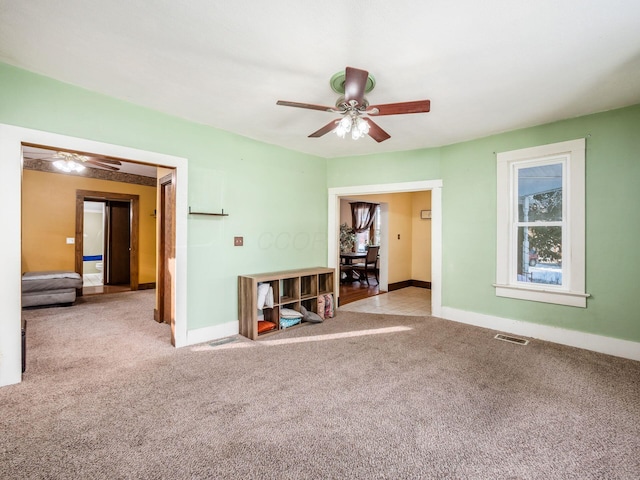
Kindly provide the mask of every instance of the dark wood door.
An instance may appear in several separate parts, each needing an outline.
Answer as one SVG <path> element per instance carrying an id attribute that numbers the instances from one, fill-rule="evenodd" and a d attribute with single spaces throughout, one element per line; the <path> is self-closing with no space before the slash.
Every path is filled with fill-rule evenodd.
<path id="1" fill-rule="evenodd" d="M 175 258 L 175 172 L 160 179 L 160 211 L 159 246 L 158 290 L 158 322 L 166 323 L 171 326 L 171 343 L 175 346 L 175 294 L 174 290 Z"/>
<path id="2" fill-rule="evenodd" d="M 130 202 L 122 201 L 106 201 L 106 233 L 107 231 L 105 248 L 106 256 L 106 285 L 129 285 L 131 278 L 130 266 L 131 246 L 131 217 Z"/>

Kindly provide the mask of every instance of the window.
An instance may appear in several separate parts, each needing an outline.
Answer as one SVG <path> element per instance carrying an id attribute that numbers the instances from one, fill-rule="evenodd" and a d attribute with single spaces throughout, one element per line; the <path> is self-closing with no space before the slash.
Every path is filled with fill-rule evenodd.
<path id="1" fill-rule="evenodd" d="M 380 245 L 380 236 L 381 222 L 380 205 L 376 205 L 372 224 L 371 224 L 370 228 L 365 231 L 356 234 L 356 252 L 365 252 L 368 245 Z"/>
<path id="2" fill-rule="evenodd" d="M 584 251 L 584 219 L 585 143 L 584 139 L 501 153 L 497 156 L 498 191 L 496 296 L 500 296 L 581 307 L 586 307 Z"/>

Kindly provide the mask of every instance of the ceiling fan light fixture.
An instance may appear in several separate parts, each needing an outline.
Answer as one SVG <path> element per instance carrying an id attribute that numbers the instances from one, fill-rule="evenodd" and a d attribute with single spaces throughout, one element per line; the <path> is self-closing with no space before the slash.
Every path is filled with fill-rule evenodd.
<path id="1" fill-rule="evenodd" d="M 67 173 L 74 172 L 81 172 L 86 169 L 83 165 L 72 160 L 59 160 L 53 161 L 53 165 L 57 168 Z"/>
<path id="2" fill-rule="evenodd" d="M 86 168 L 83 164 L 87 159 L 87 157 L 80 155 L 76 153 L 64 152 L 57 152 L 54 158 L 59 158 L 59 160 L 54 161 L 53 164 L 55 167 L 67 173 L 74 172 L 82 172 Z"/>
<path id="3" fill-rule="evenodd" d="M 341 138 L 345 138 L 346 133 L 350 133 L 352 126 L 352 120 L 350 116 L 344 116 L 338 123 L 338 125 L 335 131 L 337 135 Z"/>
<path id="4" fill-rule="evenodd" d="M 307 136 L 311 138 L 319 138 L 330 132 L 334 131 L 339 137 L 344 138 L 347 133 L 351 133 L 351 138 L 356 140 L 363 136 L 369 136 L 379 143 L 392 137 L 368 116 L 380 116 L 419 113 L 428 113 L 430 109 L 430 100 L 423 100 L 371 105 L 364 95 L 372 90 L 375 85 L 375 79 L 365 70 L 350 67 L 346 67 L 345 72 L 339 72 L 331 78 L 330 83 L 333 90 L 341 95 L 336 102 L 334 107 L 305 103 L 277 100 L 276 105 L 302 108 L 342 114 L 343 118 L 338 120 L 334 120 Z"/>
<path id="5" fill-rule="evenodd" d="M 370 125 L 358 115 L 351 114 L 344 117 L 339 121 L 335 131 L 340 138 L 345 138 L 347 133 L 351 133 L 351 139 L 356 140 L 368 134 Z"/>
<path id="6" fill-rule="evenodd" d="M 362 133 L 360 134 L 365 135 L 369 133 L 369 127 L 370 129 L 369 123 L 364 120 L 360 117 L 358 116 L 356 119 L 356 123 L 357 129 Z"/>

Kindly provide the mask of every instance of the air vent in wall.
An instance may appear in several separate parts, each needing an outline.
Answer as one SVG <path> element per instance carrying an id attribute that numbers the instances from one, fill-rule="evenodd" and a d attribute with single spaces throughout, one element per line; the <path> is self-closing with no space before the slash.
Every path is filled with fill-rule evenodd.
<path id="1" fill-rule="evenodd" d="M 513 343 L 520 345 L 526 345 L 530 342 L 527 340 L 511 336 L 500 334 L 498 334 L 493 338 L 508 342 Z"/>

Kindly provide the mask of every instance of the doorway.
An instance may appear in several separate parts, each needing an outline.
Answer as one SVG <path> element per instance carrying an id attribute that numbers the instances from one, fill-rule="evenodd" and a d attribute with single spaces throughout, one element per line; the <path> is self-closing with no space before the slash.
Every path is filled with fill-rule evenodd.
<path id="1" fill-rule="evenodd" d="M 113 293 L 130 290 L 131 280 L 131 234 L 132 202 L 119 200 L 84 201 L 83 225 L 82 229 L 83 245 L 83 295 L 107 293 Z"/>
<path id="2" fill-rule="evenodd" d="M 60 149 L 68 151 L 89 152 L 116 158 L 133 158 L 142 163 L 176 169 L 175 203 L 176 215 L 174 220 L 176 241 L 176 257 L 174 262 L 176 347 L 203 342 L 202 336 L 188 335 L 187 282 L 187 266 L 188 170 L 187 158 L 123 146 L 6 124 L 0 124 L 0 148 L 5 166 L 4 174 L 0 179 L 0 195 L 5 205 L 16 205 L 3 212 L 7 237 L 0 255 L 3 266 L 3 281 L 5 297 L 3 318 L 0 322 L 0 349 L 3 353 L 3 360 L 0 364 L 0 386 L 21 382 L 21 279 L 22 241 L 21 237 L 23 145 L 55 145 Z"/>
<path id="3" fill-rule="evenodd" d="M 83 250 L 83 293 L 87 294 L 86 288 L 93 287 L 98 288 L 103 287 L 104 282 L 105 228 L 105 202 L 84 201 L 83 235 L 84 239 Z"/>
<path id="4" fill-rule="evenodd" d="M 377 253 L 378 249 L 388 248 L 383 243 L 388 244 L 386 236 L 382 236 L 382 209 L 388 210 L 385 202 L 371 201 L 369 197 L 340 197 L 340 248 L 341 268 L 339 291 L 340 306 L 341 306 L 386 292 L 380 289 L 379 283 L 380 259 L 375 260 L 375 267 L 369 266 L 367 275 L 361 270 L 357 273 L 349 268 L 352 265 L 364 264 L 370 247 L 374 247 Z M 353 222 L 354 217 L 358 220 L 360 229 L 356 231 Z"/>
<path id="5" fill-rule="evenodd" d="M 85 293 L 112 293 L 116 291 L 137 290 L 139 285 L 138 278 L 138 263 L 139 195 L 81 190 L 76 190 L 76 197 L 75 268 L 77 272 L 84 277 L 85 257 L 85 206 L 91 203 L 100 203 L 104 205 L 104 222 L 103 230 L 104 242 L 102 267 L 103 271 L 103 287 L 96 290 L 96 287 L 84 287 L 78 295 Z M 97 257 L 92 255 L 87 258 Z"/>
<path id="6" fill-rule="evenodd" d="M 368 195 L 410 192 L 431 191 L 431 284 L 431 307 L 433 316 L 440 316 L 442 311 L 442 188 L 443 184 L 442 179 L 388 184 L 362 185 L 328 188 L 328 256 L 327 263 L 329 267 L 336 269 L 335 285 L 339 285 L 339 236 L 340 198 L 356 195 Z M 388 290 L 389 280 L 387 268 L 382 268 L 380 272 L 380 289 Z M 389 264 L 388 249 L 380 250 L 381 266 Z M 382 212 L 382 236 L 390 233 L 385 231 L 385 211 L 383 207 Z"/>

